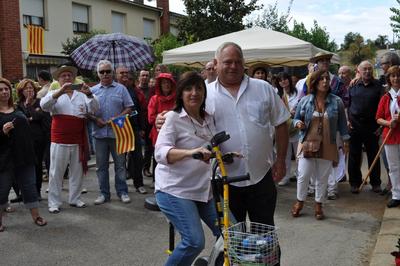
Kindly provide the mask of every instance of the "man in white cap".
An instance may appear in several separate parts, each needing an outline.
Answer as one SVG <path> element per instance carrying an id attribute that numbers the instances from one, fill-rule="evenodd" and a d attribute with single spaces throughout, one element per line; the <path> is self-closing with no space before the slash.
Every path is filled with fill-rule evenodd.
<path id="1" fill-rule="evenodd" d="M 77 72 L 75 67 L 63 65 L 51 75 L 59 82 L 60 88 L 56 90 L 51 91 L 42 99 L 40 103 L 43 110 L 51 113 L 52 117 L 50 159 L 49 188 L 48 203 L 49 213 L 59 213 L 62 204 L 61 195 L 63 176 L 68 164 L 69 166 L 69 204 L 74 207 L 83 208 L 87 206 L 80 198 L 83 172 L 87 170 L 88 142 L 86 122 L 86 113 L 98 111 L 99 107 L 99 103 L 86 84 L 77 85 L 73 85 Z"/>

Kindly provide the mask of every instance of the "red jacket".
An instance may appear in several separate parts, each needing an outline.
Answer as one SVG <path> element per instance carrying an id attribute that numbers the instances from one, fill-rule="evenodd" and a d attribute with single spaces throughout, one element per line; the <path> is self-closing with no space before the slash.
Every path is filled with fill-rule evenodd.
<path id="1" fill-rule="evenodd" d="M 390 109 L 391 97 L 389 93 L 386 93 L 380 100 L 377 111 L 376 116 L 376 120 L 380 118 L 389 121 L 392 119 Z M 400 123 L 398 123 L 396 127 L 392 129 L 392 133 L 391 134 L 388 138 L 386 142 L 386 144 L 400 144 Z M 382 136 L 384 140 L 389 130 L 389 127 L 385 127 L 384 126 Z"/>
<path id="2" fill-rule="evenodd" d="M 160 73 L 156 80 L 155 90 L 155 94 L 150 99 L 148 106 L 148 122 L 151 127 L 150 136 L 149 136 L 152 141 L 154 147 L 158 136 L 158 132 L 155 126 L 155 121 L 158 114 L 164 111 L 168 111 L 173 109 L 175 105 L 176 93 L 176 84 L 171 74 L 167 73 Z M 172 85 L 172 92 L 167 96 L 163 95 L 160 87 L 160 83 L 163 78 L 171 81 Z"/>

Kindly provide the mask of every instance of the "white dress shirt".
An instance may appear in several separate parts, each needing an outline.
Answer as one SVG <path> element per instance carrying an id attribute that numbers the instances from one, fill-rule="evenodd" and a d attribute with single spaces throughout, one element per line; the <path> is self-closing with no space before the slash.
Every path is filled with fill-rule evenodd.
<path id="1" fill-rule="evenodd" d="M 167 154 L 172 148 L 183 149 L 191 149 L 209 145 L 212 137 L 216 132 L 212 116 L 206 114 L 205 119 L 202 125 L 188 115 L 184 109 L 179 113 L 173 111 L 167 112 L 165 122 L 160 131 L 158 137 L 155 147 L 155 158 L 158 163 L 155 172 L 155 191 L 161 191 L 180 198 L 188 199 L 203 202 L 207 202 L 212 197 L 210 186 L 211 165 L 199 160 L 194 159 L 189 157 L 169 165 L 167 159 Z"/>
<path id="2" fill-rule="evenodd" d="M 58 92 L 58 90 L 54 90 L 48 92 L 45 97 L 41 98 L 40 104 L 43 110 L 52 114 L 50 115 L 55 115 L 59 114 L 76 116 L 81 118 L 85 118 L 86 113 L 92 113 L 96 112 L 99 108 L 99 104 L 97 98 L 93 94 L 93 98 L 88 98 L 84 93 L 80 92 L 74 90 L 71 99 L 67 94 L 63 94 L 56 99 L 52 98 L 54 93 Z"/>
<path id="3" fill-rule="evenodd" d="M 233 164 L 227 165 L 227 170 L 228 176 L 235 176 L 250 173 L 250 180 L 232 184 L 238 186 L 246 186 L 258 183 L 265 175 L 272 166 L 273 158 L 273 140 L 270 134 L 270 129 L 268 125 L 277 126 L 285 122 L 289 119 L 290 115 L 283 102 L 275 92 L 272 86 L 268 83 L 262 80 L 249 78 L 246 74 L 242 81 L 236 98 L 231 95 L 226 88 L 220 84 L 218 79 L 207 86 L 207 99 L 206 104 L 207 112 L 214 115 L 217 132 L 226 131 L 230 134 L 230 139 L 221 145 L 221 149 L 224 153 L 229 152 L 240 152 L 245 158 L 235 160 Z"/>

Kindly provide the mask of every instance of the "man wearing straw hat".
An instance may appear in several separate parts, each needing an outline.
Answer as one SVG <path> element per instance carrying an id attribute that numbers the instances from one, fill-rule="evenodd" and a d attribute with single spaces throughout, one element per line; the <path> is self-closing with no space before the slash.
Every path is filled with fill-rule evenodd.
<path id="1" fill-rule="evenodd" d="M 60 88 L 55 90 L 49 91 L 40 103 L 43 110 L 51 113 L 52 117 L 50 156 L 49 191 L 48 200 L 49 213 L 59 213 L 62 204 L 61 197 L 62 184 L 64 173 L 69 164 L 69 204 L 74 207 L 83 208 L 87 206 L 80 198 L 83 172 L 87 171 L 88 147 L 88 140 L 86 122 L 86 116 L 88 112 L 94 112 L 99 108 L 99 104 L 87 85 L 83 84 L 76 86 L 73 85 L 77 72 L 76 67 L 63 65 L 51 75 L 59 82 Z"/>

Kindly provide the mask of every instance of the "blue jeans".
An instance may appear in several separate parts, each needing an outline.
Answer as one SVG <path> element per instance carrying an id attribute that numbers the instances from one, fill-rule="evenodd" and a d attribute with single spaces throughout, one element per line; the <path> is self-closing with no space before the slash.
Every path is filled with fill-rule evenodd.
<path id="1" fill-rule="evenodd" d="M 157 191 L 155 195 L 159 207 L 169 220 L 179 232 L 181 236 L 181 240 L 178 244 L 173 252 L 169 257 L 165 265 L 167 266 L 174 265 L 181 265 L 186 266 L 191 264 L 201 252 L 204 248 L 205 244 L 205 239 L 201 221 L 202 219 L 212 231 L 217 238 L 220 234 L 220 230 L 216 224 L 217 220 L 217 214 L 215 208 L 214 200 L 210 200 L 208 203 L 179 198 L 163 192 Z"/>
<path id="2" fill-rule="evenodd" d="M 111 152 L 112 157 L 114 161 L 115 177 L 115 187 L 118 197 L 122 197 L 120 196 L 128 193 L 128 188 L 126 180 L 125 154 L 117 154 L 116 150 L 116 146 L 115 139 L 111 138 L 95 138 L 96 160 L 97 171 L 96 169 L 101 194 L 108 200 L 110 199 L 109 169 L 109 157 Z"/>

